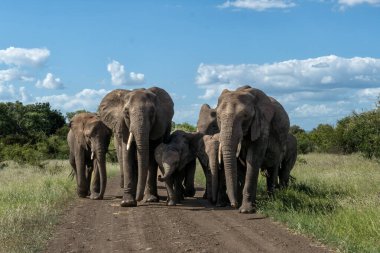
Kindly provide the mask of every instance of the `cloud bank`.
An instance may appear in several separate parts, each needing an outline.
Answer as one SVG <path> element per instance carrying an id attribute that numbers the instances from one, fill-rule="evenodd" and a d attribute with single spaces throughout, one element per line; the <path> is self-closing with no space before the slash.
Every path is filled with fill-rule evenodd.
<path id="1" fill-rule="evenodd" d="M 268 64 L 242 64 L 238 65 L 200 64 L 197 71 L 196 83 L 204 92 L 199 98 L 205 101 L 215 101 L 223 89 L 235 89 L 240 86 L 247 84 L 262 90 L 268 94 L 275 97 L 283 103 L 292 118 L 326 118 L 333 123 L 335 119 L 348 114 L 354 110 L 371 109 L 380 93 L 380 59 L 367 57 L 360 57 L 346 58 L 333 55 L 319 57 L 300 60 L 296 59 Z"/>

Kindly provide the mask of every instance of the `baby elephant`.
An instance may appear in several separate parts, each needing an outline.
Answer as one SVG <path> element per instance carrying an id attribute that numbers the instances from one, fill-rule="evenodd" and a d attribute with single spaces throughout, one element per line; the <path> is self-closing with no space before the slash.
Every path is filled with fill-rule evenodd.
<path id="1" fill-rule="evenodd" d="M 290 175 L 290 173 L 294 166 L 297 159 L 297 140 L 295 136 L 289 133 L 287 137 L 285 154 L 281 163 L 279 170 L 279 184 L 281 188 L 285 188 L 288 187 Z"/>
<path id="2" fill-rule="evenodd" d="M 78 196 L 84 198 L 89 195 L 92 172 L 94 173 L 90 196 L 91 199 L 103 199 L 107 181 L 106 168 L 106 154 L 112 133 L 110 129 L 106 127 L 96 114 L 92 113 L 80 113 L 73 117 L 69 124 L 70 130 L 68 134 L 67 139 L 70 151 L 69 160 L 75 174 L 77 183 L 77 192 Z"/>
<path id="3" fill-rule="evenodd" d="M 276 181 L 276 188 L 284 188 L 288 187 L 290 177 L 290 173 L 294 166 L 297 158 L 297 141 L 296 137 L 289 133 L 288 133 L 285 152 L 281 161 L 280 165 L 278 169 L 278 178 Z M 269 178 L 273 172 L 267 169 L 264 164 L 262 168 L 261 169 L 263 174 L 267 179 L 267 190 L 269 195 L 273 197 L 273 193 L 270 189 L 270 182 Z"/>
<path id="4" fill-rule="evenodd" d="M 202 134 L 196 133 L 189 133 L 179 130 L 173 132 L 170 136 L 168 143 L 161 143 L 155 150 L 155 158 L 163 176 L 159 176 L 158 180 L 165 183 L 168 194 L 167 205 L 176 205 L 184 196 L 191 197 L 195 195 L 194 180 L 196 165 L 196 146 L 199 140 L 202 136 Z"/>

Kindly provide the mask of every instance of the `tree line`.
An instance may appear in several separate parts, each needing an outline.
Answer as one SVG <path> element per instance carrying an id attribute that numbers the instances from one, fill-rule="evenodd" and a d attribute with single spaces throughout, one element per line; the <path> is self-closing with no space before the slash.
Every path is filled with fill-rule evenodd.
<path id="1" fill-rule="evenodd" d="M 52 109 L 49 103 L 40 103 L 24 105 L 20 102 L 8 102 L 6 103 L 0 103 L 0 161 L 10 160 L 14 160 L 20 163 L 28 163 L 38 165 L 44 160 L 51 159 L 67 159 L 69 151 L 66 139 L 67 134 L 69 130 L 66 123 L 78 112 L 83 112 L 83 110 L 68 113 L 64 116 L 60 111 Z M 295 135 L 298 141 L 298 152 L 302 154 L 312 152 L 348 154 L 352 153 L 359 152 L 368 158 L 375 158 L 380 159 L 380 99 L 375 109 L 360 113 L 354 112 L 350 115 L 338 120 L 335 126 L 327 124 L 321 124 L 312 130 L 308 132 L 296 125 L 291 126 L 290 132 Z M 183 130 L 191 132 L 196 132 L 196 127 L 188 123 L 177 124 L 172 121 L 172 130 Z M 116 161 L 116 155 L 112 141 L 110 145 L 108 160 L 112 161 Z"/>

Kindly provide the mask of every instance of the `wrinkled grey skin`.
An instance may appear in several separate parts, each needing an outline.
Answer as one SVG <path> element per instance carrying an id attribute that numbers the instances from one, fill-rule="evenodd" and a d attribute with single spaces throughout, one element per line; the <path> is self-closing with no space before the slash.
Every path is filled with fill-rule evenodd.
<path id="1" fill-rule="evenodd" d="M 157 164 L 154 158 L 154 150 L 161 142 L 165 142 L 168 138 L 170 134 L 172 118 L 174 113 L 174 105 L 172 99 L 166 91 L 157 87 L 153 87 L 148 89 L 123 90 L 121 89 L 115 90 L 107 94 L 100 103 L 99 110 L 100 116 L 102 120 L 108 127 L 112 129 L 115 135 L 117 155 L 122 170 L 124 191 L 121 206 L 128 207 L 132 207 L 137 205 L 137 201 L 141 201 L 145 196 L 145 200 L 149 202 L 158 201 L 157 188 Z M 128 150 L 128 140 L 130 145 Z"/>
<path id="2" fill-rule="evenodd" d="M 205 135 L 213 135 L 219 133 L 219 128 L 217 122 L 216 109 L 212 109 L 208 104 L 203 104 L 201 107 L 197 123 L 197 132 L 199 132 Z"/>
<path id="3" fill-rule="evenodd" d="M 286 146 L 286 150 L 280 165 L 278 172 L 278 177 L 279 183 L 277 180 L 276 184 L 276 188 L 287 188 L 289 183 L 290 175 L 290 173 L 294 166 L 297 158 L 297 141 L 296 137 L 289 133 L 287 137 Z M 262 170 L 264 174 L 267 178 L 267 188 L 269 184 L 268 178 L 269 179 L 270 177 L 269 173 L 266 169 L 265 164 L 262 168 Z"/>
<path id="4" fill-rule="evenodd" d="M 246 165 L 246 173 L 242 199 L 242 203 L 239 209 L 240 213 L 251 213 L 256 211 L 256 195 L 259 171 L 263 165 L 269 171 L 268 186 L 268 191 L 273 194 L 278 175 L 278 169 L 285 153 L 287 136 L 289 129 L 289 119 L 287 114 L 283 107 L 276 101 L 270 98 L 262 91 L 248 86 L 244 86 L 234 91 L 224 90 L 218 99 L 217 112 L 217 120 L 220 131 L 220 141 L 225 172 L 226 179 L 227 193 L 232 207 L 238 208 L 238 184 L 237 154 L 239 143 L 241 143 L 241 149 L 238 155 L 239 159 Z"/>
<path id="5" fill-rule="evenodd" d="M 217 122 L 216 109 L 212 109 L 208 104 L 204 104 L 201 108 L 197 124 L 197 131 L 205 135 L 200 141 L 198 153 L 205 153 L 208 159 L 208 164 L 205 165 L 206 188 L 206 192 L 204 197 L 208 199 L 211 203 L 216 204 L 217 207 L 226 206 L 229 201 L 226 192 L 226 185 L 223 164 L 219 164 L 218 158 L 219 146 L 219 129 Z M 244 176 L 245 170 L 242 164 L 238 161 L 238 188 L 241 193 L 242 185 L 244 181 Z"/>
<path id="6" fill-rule="evenodd" d="M 203 104 L 201 107 L 197 123 L 197 132 L 201 133 L 204 135 L 213 135 L 220 132 L 217 123 L 216 114 L 216 110 L 211 108 L 208 104 Z M 207 199 L 211 202 L 216 203 L 212 201 L 212 175 L 214 175 L 214 183 L 218 174 L 212 174 L 210 169 L 209 164 L 205 164 L 200 161 L 206 180 L 206 189 L 203 198 Z M 205 143 L 201 138 L 199 145 L 200 149 L 197 151 L 200 153 L 205 154 Z M 218 185 L 216 185 L 214 191 L 216 191 Z M 212 158 L 218 158 L 217 157 L 211 157 L 211 160 L 215 160 Z M 211 142 L 207 145 L 212 145 Z"/>
<path id="7" fill-rule="evenodd" d="M 284 188 L 288 187 L 289 183 L 290 173 L 294 166 L 296 162 L 297 158 L 297 141 L 296 137 L 289 133 L 287 137 L 286 146 L 286 151 L 285 153 L 279 169 L 279 187 Z"/>
<path id="8" fill-rule="evenodd" d="M 70 128 L 67 138 L 70 151 L 69 160 L 75 174 L 77 185 L 77 193 L 79 197 L 85 197 L 88 195 L 90 188 L 92 172 L 94 172 L 93 182 L 91 188 L 91 199 L 103 199 L 104 194 L 107 182 L 106 169 L 106 154 L 109 145 L 112 132 L 100 119 L 96 114 L 90 113 L 81 113 L 74 116 L 70 122 L 69 126 Z"/>
<path id="9" fill-rule="evenodd" d="M 196 133 L 189 133 L 179 130 L 172 132 L 167 143 L 162 143 L 155 149 L 155 158 L 163 176 L 159 176 L 159 181 L 165 182 L 168 194 L 167 205 L 175 205 L 184 197 L 182 196 L 190 197 L 194 196 L 195 192 L 194 184 L 194 180 L 196 165 L 196 151 L 199 139 L 202 138 L 202 134 Z M 182 186 L 184 181 L 184 187 Z"/>

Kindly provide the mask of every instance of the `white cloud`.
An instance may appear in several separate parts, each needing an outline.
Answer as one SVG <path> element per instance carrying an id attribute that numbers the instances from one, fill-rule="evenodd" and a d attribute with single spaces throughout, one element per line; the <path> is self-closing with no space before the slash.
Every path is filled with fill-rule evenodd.
<path id="1" fill-rule="evenodd" d="M 228 8 L 231 7 L 241 9 L 249 9 L 257 11 L 264 11 L 270 9 L 285 9 L 290 8 L 296 6 L 296 5 L 293 1 L 283 0 L 236 0 L 232 1 L 227 1 L 218 7 L 224 8 Z"/>
<path id="2" fill-rule="evenodd" d="M 61 82 L 60 78 L 55 78 L 52 73 L 47 73 L 46 77 L 41 81 L 42 80 L 38 80 L 36 84 L 37 89 L 38 88 L 55 89 L 60 89 L 64 88 L 62 81 Z"/>
<path id="3" fill-rule="evenodd" d="M 9 101 L 13 101 L 17 100 L 23 102 L 27 102 L 29 101 L 29 97 L 25 91 L 25 87 L 16 88 L 12 85 L 8 85 L 2 84 L 0 82 L 0 101 L 2 102 Z"/>
<path id="4" fill-rule="evenodd" d="M 36 97 L 36 102 L 49 102 L 53 107 L 61 110 L 65 112 L 74 111 L 81 109 L 85 109 L 86 110 L 95 112 L 101 100 L 109 91 L 102 89 L 98 90 L 90 89 L 83 89 L 83 90 L 73 95 L 69 95 L 64 93 L 63 94 L 47 96 L 40 97 Z"/>
<path id="5" fill-rule="evenodd" d="M 299 117 L 324 116 L 329 114 L 334 111 L 334 109 L 324 104 L 312 105 L 308 104 L 304 104 L 302 105 L 297 107 L 293 110 L 294 116 Z"/>
<path id="6" fill-rule="evenodd" d="M 0 83 L 1 83 L 12 81 L 18 79 L 22 76 L 21 75 L 20 71 L 16 68 L 9 68 L 11 69 L 0 70 Z"/>
<path id="7" fill-rule="evenodd" d="M 345 7 L 351 7 L 357 5 L 363 4 L 367 4 L 375 6 L 380 6 L 380 0 L 338 0 L 338 2 L 341 6 Z"/>
<path id="8" fill-rule="evenodd" d="M 107 71 L 111 74 L 111 78 L 112 84 L 116 86 L 125 85 L 134 85 L 143 84 L 145 80 L 144 79 L 144 74 L 132 72 L 131 71 L 127 77 L 127 74 L 124 65 L 115 60 L 114 59 L 112 62 L 107 65 Z"/>
<path id="9" fill-rule="evenodd" d="M 196 83 L 203 93 L 199 98 L 210 104 L 214 103 L 223 89 L 235 89 L 240 86 L 247 84 L 262 90 L 267 94 L 274 97 L 282 103 L 290 116 L 292 124 L 298 124 L 310 130 L 319 123 L 335 123 L 337 119 L 345 116 L 353 111 L 360 111 L 372 109 L 380 93 L 380 59 L 364 57 L 345 58 L 331 55 L 303 60 L 296 59 L 268 64 L 213 65 L 203 64 L 199 65 L 196 78 Z"/>
<path id="10" fill-rule="evenodd" d="M 47 60 L 50 55 L 50 51 L 48 49 L 44 48 L 31 48 L 29 49 L 25 48 L 21 48 L 9 47 L 9 48 L 2 50 L 0 50 L 0 63 L 7 64 L 5 65 L 27 66 L 38 66 L 42 64 Z"/>
<path id="11" fill-rule="evenodd" d="M 329 88 L 350 87 L 355 87 L 359 88 L 365 85 L 380 85 L 380 59 L 364 57 L 345 58 L 332 55 L 315 58 L 303 60 L 291 60 L 269 64 L 258 65 L 254 64 L 228 65 L 215 65 L 199 64 L 196 82 L 201 88 L 206 89 L 204 97 L 218 96 L 221 91 L 220 87 L 227 86 L 234 88 L 241 85 L 249 84 L 263 90 L 296 90 Z"/>

